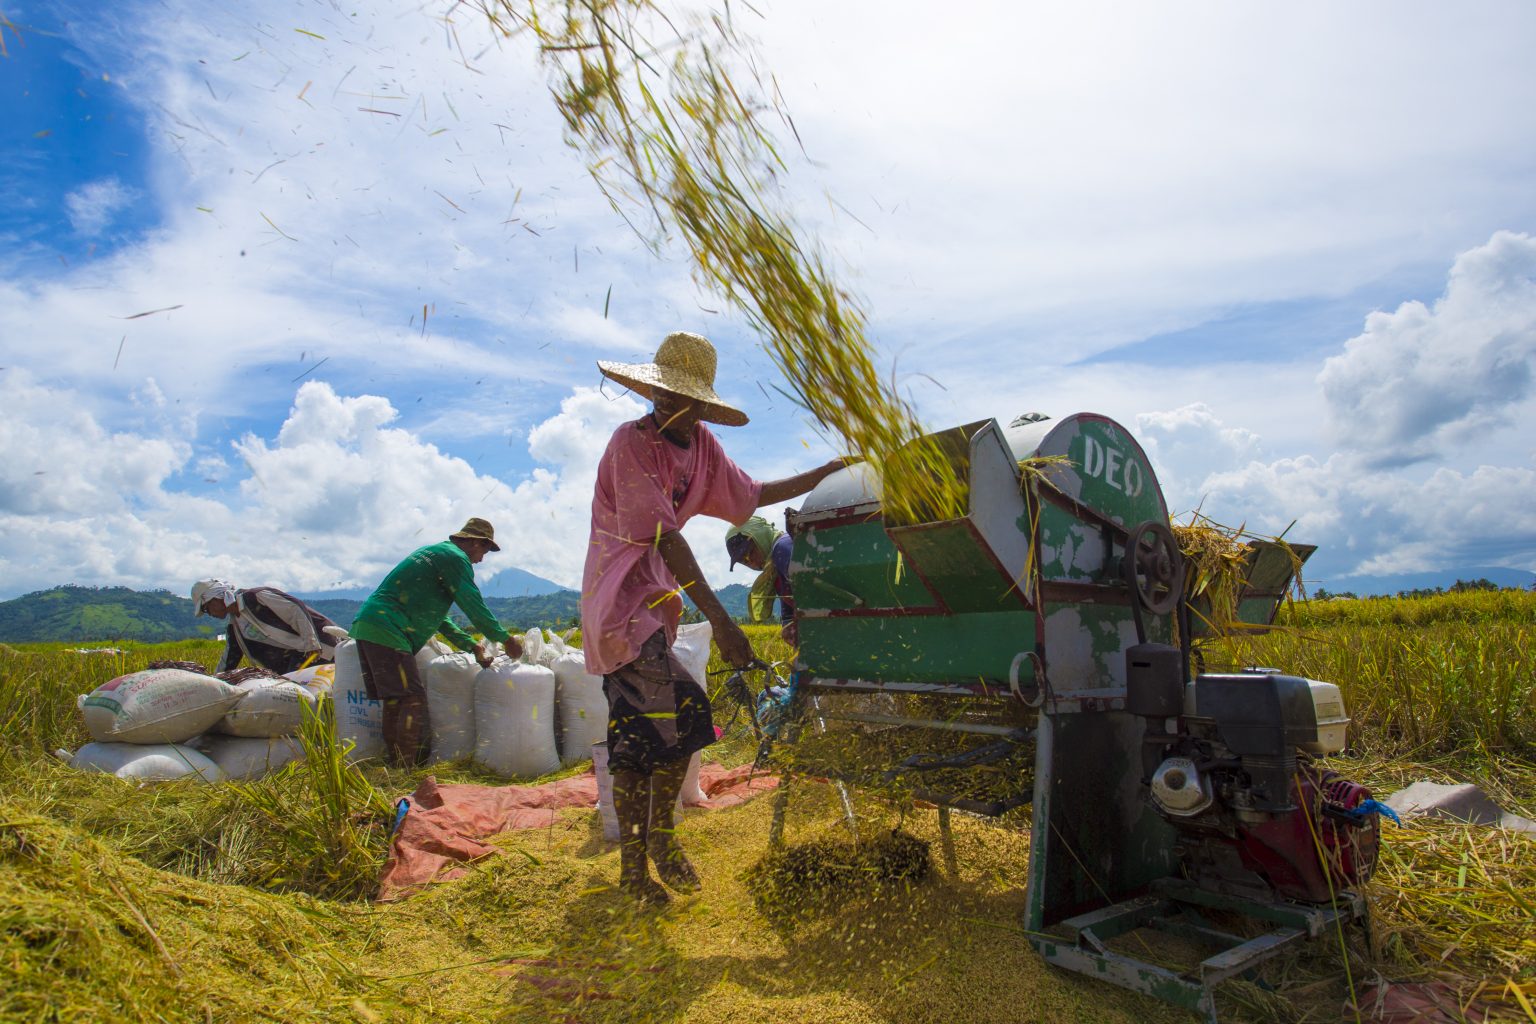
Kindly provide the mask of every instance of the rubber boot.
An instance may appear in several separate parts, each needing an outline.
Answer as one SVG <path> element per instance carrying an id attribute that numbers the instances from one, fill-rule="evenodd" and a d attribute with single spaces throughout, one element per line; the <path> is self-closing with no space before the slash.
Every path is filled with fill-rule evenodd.
<path id="1" fill-rule="evenodd" d="M 673 889 L 681 893 L 696 893 L 701 887 L 701 881 L 696 871 L 686 857 L 676 837 L 675 811 L 678 797 L 687 773 L 690 758 L 684 757 L 656 767 L 651 777 L 651 812 L 648 851 L 662 880 Z"/>
<path id="2" fill-rule="evenodd" d="M 620 830 L 620 890 L 643 904 L 655 906 L 665 905 L 669 900 L 666 890 L 650 877 L 647 859 L 651 790 L 651 777 L 637 772 L 612 772 L 613 803 Z"/>
<path id="3" fill-rule="evenodd" d="M 388 698 L 381 701 L 382 707 L 382 716 L 381 729 L 384 749 L 383 758 L 388 767 L 397 767 L 400 763 L 398 756 L 400 745 L 399 735 L 401 718 L 400 698 Z"/>
<path id="4" fill-rule="evenodd" d="M 385 749 L 385 761 L 390 767 L 411 768 L 426 762 L 428 731 L 427 705 L 423 697 L 413 696 L 383 700 L 382 730 Z"/>
<path id="5" fill-rule="evenodd" d="M 400 701 L 399 746 L 402 767 L 415 767 L 427 763 L 430 746 L 430 727 L 429 707 L 424 694 L 414 693 Z"/>

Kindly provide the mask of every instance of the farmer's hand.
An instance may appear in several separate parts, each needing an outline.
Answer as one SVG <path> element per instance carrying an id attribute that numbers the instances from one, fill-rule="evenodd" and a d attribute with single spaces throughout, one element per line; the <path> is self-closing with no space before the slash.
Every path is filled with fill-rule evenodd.
<path id="1" fill-rule="evenodd" d="M 515 660 L 521 658 L 524 652 L 524 648 L 521 642 L 516 636 L 512 636 L 503 644 L 503 648 L 507 656 Z"/>
<path id="2" fill-rule="evenodd" d="M 740 669 L 749 667 L 755 660 L 755 655 L 744 633 L 736 623 L 727 620 L 719 629 L 715 638 L 722 657 L 732 667 Z"/>
<path id="3" fill-rule="evenodd" d="M 482 641 L 476 645 L 474 653 L 476 660 L 482 667 L 486 668 L 490 667 L 494 660 L 495 656 L 495 651 L 493 643 L 489 641 Z"/>

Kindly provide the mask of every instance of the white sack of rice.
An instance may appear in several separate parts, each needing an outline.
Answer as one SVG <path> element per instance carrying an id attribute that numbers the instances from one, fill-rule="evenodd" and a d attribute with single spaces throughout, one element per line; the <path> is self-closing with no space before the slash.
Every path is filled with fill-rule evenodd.
<path id="1" fill-rule="evenodd" d="M 617 842 L 619 837 L 619 825 L 612 801 L 612 780 L 608 768 L 608 748 L 606 741 L 596 743 L 589 749 L 598 786 L 598 810 L 604 838 L 609 841 Z M 688 771 L 674 808 L 680 813 L 685 804 L 696 805 L 706 802 L 707 798 L 699 787 L 698 779 L 702 756 L 696 751 L 690 759 Z"/>
<path id="2" fill-rule="evenodd" d="M 154 669 L 127 674 L 106 682 L 78 701 L 85 724 L 93 739 L 99 742 L 151 744 L 180 743 L 209 729 L 244 695 L 242 691 L 214 677 L 177 669 Z"/>
<path id="3" fill-rule="evenodd" d="M 317 697 L 330 697 L 335 677 L 335 664 L 326 664 L 314 665 L 285 674 L 285 678 L 302 686 Z"/>
<path id="4" fill-rule="evenodd" d="M 560 764 L 554 737 L 555 701 L 555 677 L 551 670 L 539 665 L 501 659 L 491 667 L 480 671 L 475 682 L 475 759 L 500 776 L 536 777 L 555 771 Z"/>
<path id="5" fill-rule="evenodd" d="M 605 741 L 608 721 L 608 705 L 604 694 L 602 677 L 587 673 L 582 652 L 577 649 L 568 649 L 552 664 L 556 682 L 556 696 L 558 720 L 557 739 L 562 764 L 568 766 L 591 757 L 592 744 Z"/>
<path id="6" fill-rule="evenodd" d="M 212 731 L 238 737 L 268 737 L 291 736 L 298 733 L 307 713 L 313 713 L 317 698 L 308 689 L 296 682 L 267 679 L 254 679 L 236 685 L 245 695 L 212 727 Z"/>
<path id="7" fill-rule="evenodd" d="M 467 653 L 452 653 L 434 658 L 427 669 L 425 680 L 431 735 L 431 756 L 434 761 L 451 761 L 474 756 L 476 743 L 475 694 L 476 681 L 481 669 L 474 656 Z"/>
<path id="8" fill-rule="evenodd" d="M 332 693 L 335 715 L 336 740 L 340 744 L 352 744 L 352 751 L 347 755 L 350 762 L 383 757 L 384 751 L 382 720 L 382 702 L 368 699 L 355 642 L 350 640 L 337 645 L 335 679 Z"/>
<path id="9" fill-rule="evenodd" d="M 148 744 L 93 742 L 81 747 L 70 760 L 71 767 L 83 770 L 109 773 L 126 780 L 141 782 L 155 782 L 185 779 L 207 782 L 217 782 L 225 780 L 225 773 L 216 763 L 190 747 L 177 744 Z"/>
<path id="10" fill-rule="evenodd" d="M 680 625 L 671 650 L 695 680 L 708 691 L 707 670 L 711 651 L 712 629 L 711 624 L 707 622 Z"/>
<path id="11" fill-rule="evenodd" d="M 712 627 L 707 621 L 680 626 L 671 651 L 700 685 L 708 693 L 707 669 L 711 653 Z M 680 795 L 680 802 L 686 804 L 702 804 L 708 799 L 699 785 L 700 755 L 696 752 L 691 759 Z"/>
<path id="12" fill-rule="evenodd" d="M 305 757 L 305 753 L 299 740 L 294 736 L 251 737 L 209 734 L 198 741 L 196 746 L 231 780 L 248 780 L 260 778 Z"/>

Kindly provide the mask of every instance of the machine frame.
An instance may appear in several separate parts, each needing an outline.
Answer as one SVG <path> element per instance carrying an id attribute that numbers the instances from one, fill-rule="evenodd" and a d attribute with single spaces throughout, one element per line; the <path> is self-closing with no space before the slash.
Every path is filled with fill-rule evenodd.
<path id="1" fill-rule="evenodd" d="M 1299 943 L 1365 917 L 1364 900 L 1346 891 L 1329 907 L 1216 893 L 1177 876 L 1176 832 L 1147 801 L 1141 755 L 1146 722 L 1127 711 L 1125 652 L 1134 644 L 1183 638 L 1183 678 L 1190 679 L 1189 644 L 1205 617 L 1183 596 L 1183 570 L 1151 464 L 1130 434 L 1107 418 L 1086 414 L 1052 425 L 1022 418 L 1006 432 L 991 420 L 955 428 L 950 443 L 972 474 L 972 515 L 934 523 L 887 523 L 871 482 L 845 484 L 846 495 L 786 517 L 797 551 L 792 577 L 808 659 L 797 663 L 783 741 L 793 742 L 799 730 L 835 721 L 973 733 L 998 745 L 1034 743 L 1034 784 L 1030 798 L 987 804 L 915 786 L 912 795 L 938 805 L 946 857 L 952 858 L 948 832 L 950 808 L 992 817 L 1029 802 L 1032 815 L 1024 929 L 1032 946 L 1050 963 L 1168 1001 L 1214 1019 L 1213 989 Z M 962 714 L 920 720 L 824 707 L 821 698 L 863 692 L 1000 700 L 1022 712 L 1017 725 L 977 722 Z M 1312 548 L 1272 550 L 1254 548 L 1241 608 L 1245 622 L 1270 625 L 1296 565 Z M 1215 946 L 1219 951 L 1182 971 L 1138 959 L 1110 943 L 1143 928 Z M 963 649 L 969 667 L 984 660 L 994 671 L 946 678 L 942 666 L 901 661 L 898 645 L 916 638 Z M 1060 468 L 1024 476 L 1013 462 L 1032 444 L 1034 452 L 1060 458 Z M 813 662 L 851 665 L 867 658 L 887 679 L 813 671 Z M 782 842 L 789 779 L 777 795 L 770 841 Z M 996 468 L 999 443 L 1008 454 L 1017 508 L 1000 503 L 1011 479 Z M 895 549 L 896 578 L 879 579 L 882 537 Z M 1247 928 L 1218 927 L 1211 913 L 1247 919 Z M 847 565 L 825 555 L 839 543 L 852 553 Z M 1021 563 L 1011 526 L 1028 546 Z"/>

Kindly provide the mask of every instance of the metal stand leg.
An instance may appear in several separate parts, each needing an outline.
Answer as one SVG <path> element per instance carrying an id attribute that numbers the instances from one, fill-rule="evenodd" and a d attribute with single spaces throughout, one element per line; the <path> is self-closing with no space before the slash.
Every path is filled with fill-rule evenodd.
<path id="1" fill-rule="evenodd" d="M 938 809 L 938 819 L 941 842 L 941 848 L 946 871 L 952 879 L 957 878 L 959 873 L 957 856 L 954 846 L 951 817 L 951 810 L 948 806 L 940 805 Z"/>
<path id="2" fill-rule="evenodd" d="M 780 783 L 774 798 L 773 810 L 769 836 L 769 842 L 770 848 L 779 848 L 783 846 L 783 839 L 786 815 L 789 799 L 789 790 L 791 782 L 790 774 L 786 772 L 781 777 Z"/>
<path id="3" fill-rule="evenodd" d="M 845 823 L 850 830 L 854 843 L 858 844 L 859 836 L 856 818 L 847 786 L 840 781 L 834 783 L 842 806 Z"/>
<path id="4" fill-rule="evenodd" d="M 843 782 L 834 780 L 834 784 L 842 807 L 845 823 L 849 829 L 855 845 L 859 840 L 857 821 L 847 786 Z M 827 731 L 826 721 L 822 716 L 819 698 L 811 695 L 809 703 L 818 734 L 824 735 Z"/>

